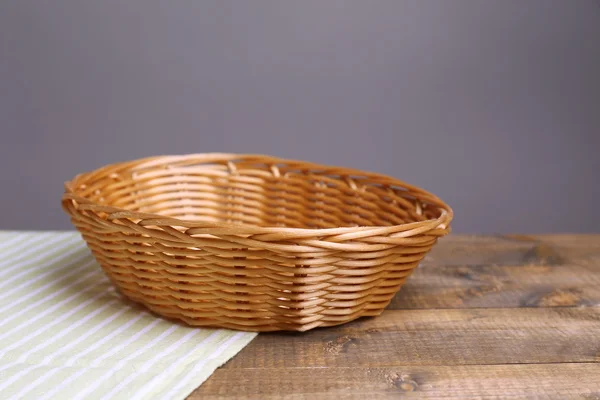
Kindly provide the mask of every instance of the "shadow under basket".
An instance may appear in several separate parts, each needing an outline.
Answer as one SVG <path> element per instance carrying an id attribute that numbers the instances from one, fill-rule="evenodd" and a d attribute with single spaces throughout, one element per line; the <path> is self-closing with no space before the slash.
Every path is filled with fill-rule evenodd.
<path id="1" fill-rule="evenodd" d="M 190 325 L 254 331 L 305 331 L 313 328 L 342 324 L 364 316 L 378 316 L 438 239 L 449 232 L 453 214 L 450 207 L 431 193 L 384 175 L 259 155 L 217 154 L 197 154 L 181 156 L 162 156 L 114 164 L 77 176 L 65 185 L 62 206 L 111 281 L 128 298 L 167 318 L 180 320 Z"/>

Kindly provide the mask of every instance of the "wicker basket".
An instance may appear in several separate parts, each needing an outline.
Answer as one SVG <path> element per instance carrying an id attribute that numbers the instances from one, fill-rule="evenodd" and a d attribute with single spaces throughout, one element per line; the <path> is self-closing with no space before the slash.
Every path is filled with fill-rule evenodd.
<path id="1" fill-rule="evenodd" d="M 438 238 L 448 233 L 453 213 L 450 207 L 430 193 L 383 175 L 259 155 L 200 154 L 181 156 L 163 156 L 110 165 L 78 176 L 66 184 L 62 204 L 105 272 L 124 295 L 163 316 L 197 326 L 220 327 L 251 331 L 305 331 L 316 327 L 338 325 L 363 316 L 379 315 Z"/>

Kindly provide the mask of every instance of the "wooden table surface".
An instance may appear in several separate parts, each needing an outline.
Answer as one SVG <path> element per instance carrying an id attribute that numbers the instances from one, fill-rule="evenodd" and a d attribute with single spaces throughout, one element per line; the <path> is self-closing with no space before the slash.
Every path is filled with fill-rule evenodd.
<path id="1" fill-rule="evenodd" d="M 317 329 L 304 333 L 277 333 L 261 334 L 234 358 L 214 373 L 189 399 L 235 398 L 240 399 L 392 399 L 404 394 L 451 398 L 573 398 L 600 399 L 600 235 L 488 236 L 452 236 L 443 239 L 410 278 L 385 312 L 379 317 L 362 319 L 338 327 Z"/>

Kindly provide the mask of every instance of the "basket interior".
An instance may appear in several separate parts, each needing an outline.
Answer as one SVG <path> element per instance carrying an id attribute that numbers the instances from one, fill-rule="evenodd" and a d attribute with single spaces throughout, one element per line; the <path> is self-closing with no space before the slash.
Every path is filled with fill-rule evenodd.
<path id="1" fill-rule="evenodd" d="M 323 228 L 365 226 L 389 226 L 438 218 L 443 211 L 420 192 L 397 186 L 381 183 L 374 179 L 361 176 L 341 176 L 318 170 L 300 170 L 284 165 L 240 163 L 234 165 L 230 162 L 187 165 L 162 164 L 139 166 L 105 174 L 97 173 L 93 180 L 88 176 L 82 176 L 74 181 L 76 193 L 97 203 L 127 210 L 154 214 L 188 220 L 218 223 L 241 224 L 266 227 Z M 77 181 L 86 182 L 78 187 Z"/>

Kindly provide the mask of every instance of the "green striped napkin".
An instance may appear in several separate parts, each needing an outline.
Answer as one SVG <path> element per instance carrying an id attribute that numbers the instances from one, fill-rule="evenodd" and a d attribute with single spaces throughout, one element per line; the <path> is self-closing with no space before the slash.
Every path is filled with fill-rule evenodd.
<path id="1" fill-rule="evenodd" d="M 254 338 L 256 334 L 219 329 L 203 329 L 186 327 L 155 317 L 140 307 L 123 300 L 111 285 L 77 233 L 73 232 L 16 232 L 0 231 L 0 399 L 183 399 L 211 375 L 213 371 L 237 353 Z"/>

